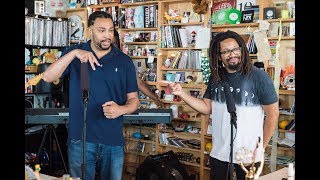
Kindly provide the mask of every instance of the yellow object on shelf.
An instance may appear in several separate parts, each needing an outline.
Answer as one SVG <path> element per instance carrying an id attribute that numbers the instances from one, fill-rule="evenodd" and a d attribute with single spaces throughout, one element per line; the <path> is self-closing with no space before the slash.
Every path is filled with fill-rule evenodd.
<path id="1" fill-rule="evenodd" d="M 284 128 L 288 125 L 289 121 L 287 120 L 283 120 L 278 123 L 280 124 L 278 124 L 280 129 L 286 129 Z"/>
<path id="2" fill-rule="evenodd" d="M 212 144 L 213 143 L 209 142 L 207 143 L 206 143 L 205 147 L 206 151 L 209 151 L 210 152 L 212 148 Z"/>

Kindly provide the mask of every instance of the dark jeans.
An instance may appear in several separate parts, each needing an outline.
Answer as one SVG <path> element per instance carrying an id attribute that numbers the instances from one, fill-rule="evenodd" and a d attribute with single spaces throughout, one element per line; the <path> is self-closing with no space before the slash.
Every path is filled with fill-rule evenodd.
<path id="1" fill-rule="evenodd" d="M 212 157 L 210 157 L 210 164 L 211 168 L 210 175 L 210 180 L 229 180 L 229 171 L 228 166 L 229 162 L 224 162 Z M 237 180 L 245 180 L 245 173 L 242 169 L 240 165 L 234 163 L 234 167 L 236 174 Z M 256 169 L 259 167 L 260 163 L 261 162 L 257 162 L 254 166 L 256 167 Z M 246 170 L 247 168 L 249 171 L 250 166 L 246 166 Z"/>

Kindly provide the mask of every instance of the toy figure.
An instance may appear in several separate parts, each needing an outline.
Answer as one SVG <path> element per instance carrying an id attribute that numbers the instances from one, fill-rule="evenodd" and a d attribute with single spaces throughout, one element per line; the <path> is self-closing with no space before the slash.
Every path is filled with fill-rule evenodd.
<path id="1" fill-rule="evenodd" d="M 194 84 L 194 80 L 193 76 L 189 75 L 188 77 L 187 75 L 186 83 L 190 84 Z"/>
<path id="2" fill-rule="evenodd" d="M 191 41 L 191 46 L 194 47 L 196 42 L 195 38 L 196 34 L 195 30 L 194 32 L 193 30 L 191 33 L 192 40 Z"/>

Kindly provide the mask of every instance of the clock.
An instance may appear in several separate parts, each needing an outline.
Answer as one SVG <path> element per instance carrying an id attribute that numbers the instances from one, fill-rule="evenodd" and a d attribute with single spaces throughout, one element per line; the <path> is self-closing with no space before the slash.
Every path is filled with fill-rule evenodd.
<path id="1" fill-rule="evenodd" d="M 275 19 L 275 15 L 276 9 L 275 7 L 267 7 L 265 8 L 264 9 L 264 19 Z"/>
<path id="2" fill-rule="evenodd" d="M 274 13 L 272 10 L 268 10 L 266 13 L 267 17 L 272 17 Z"/>
<path id="3" fill-rule="evenodd" d="M 70 30 L 69 37 L 70 35 L 70 40 L 83 40 L 84 38 L 84 32 L 83 21 L 81 17 L 77 15 L 71 15 L 68 19 L 69 26 Z"/>

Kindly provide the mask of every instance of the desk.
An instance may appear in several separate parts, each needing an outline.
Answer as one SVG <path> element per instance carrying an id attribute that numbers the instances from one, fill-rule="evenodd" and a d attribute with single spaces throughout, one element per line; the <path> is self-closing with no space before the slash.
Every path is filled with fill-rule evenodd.
<path id="1" fill-rule="evenodd" d="M 284 168 L 283 168 L 274 172 L 267 174 L 258 178 L 258 180 L 281 180 L 283 178 L 287 178 L 287 176 L 288 168 L 286 167 Z"/>

